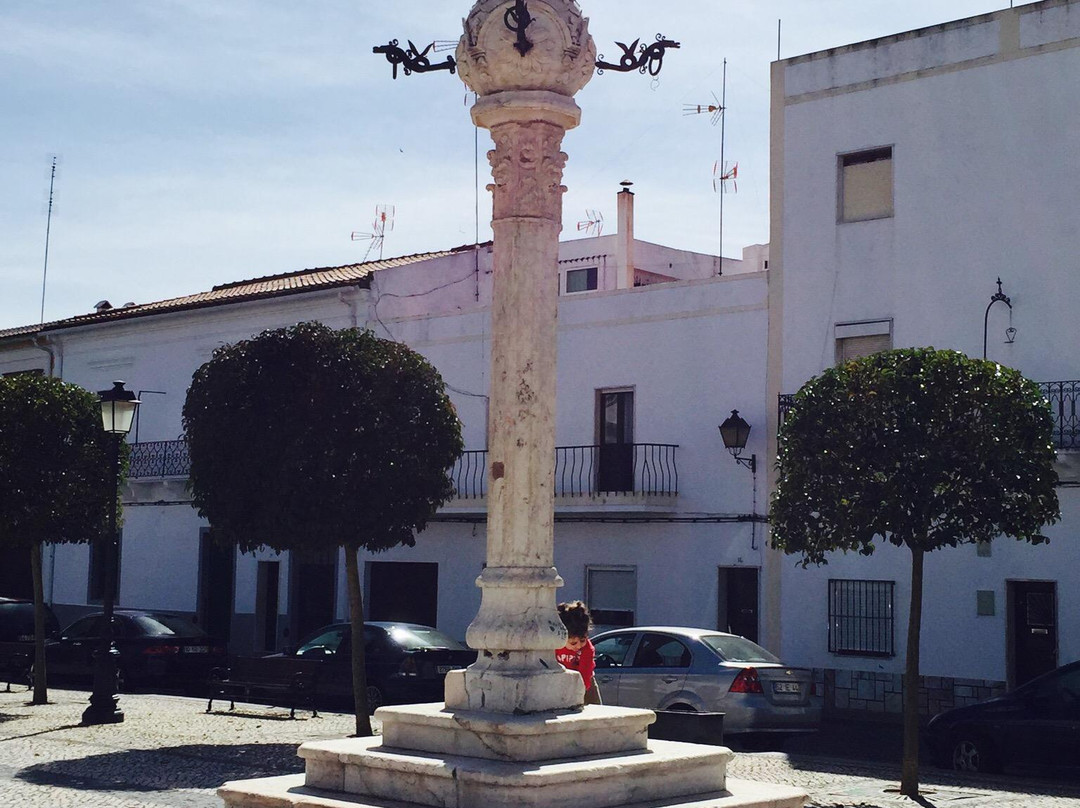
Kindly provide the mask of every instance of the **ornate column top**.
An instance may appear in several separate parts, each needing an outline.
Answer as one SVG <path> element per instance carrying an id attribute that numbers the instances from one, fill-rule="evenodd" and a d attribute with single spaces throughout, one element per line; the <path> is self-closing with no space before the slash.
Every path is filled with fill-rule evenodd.
<path id="1" fill-rule="evenodd" d="M 482 97 L 506 91 L 539 90 L 571 97 L 586 85 L 595 72 L 596 48 L 588 29 L 588 22 L 575 0 L 478 0 L 464 23 L 464 33 L 456 50 L 459 74 L 468 87 Z"/>

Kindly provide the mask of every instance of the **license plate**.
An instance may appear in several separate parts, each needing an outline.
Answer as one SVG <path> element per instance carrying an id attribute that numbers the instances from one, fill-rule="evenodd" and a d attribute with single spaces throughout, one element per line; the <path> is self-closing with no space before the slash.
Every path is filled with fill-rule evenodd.
<path id="1" fill-rule="evenodd" d="M 441 665 L 436 667 L 439 674 L 445 674 L 453 670 L 457 670 L 465 668 L 464 666 L 458 665 Z"/>
<path id="2" fill-rule="evenodd" d="M 209 646 L 184 646 L 183 649 L 183 653 L 188 654 L 205 654 L 209 653 Z"/>
<path id="3" fill-rule="evenodd" d="M 778 682 L 774 684 L 774 693 L 797 694 L 800 692 L 800 686 L 798 683 L 786 682 Z"/>

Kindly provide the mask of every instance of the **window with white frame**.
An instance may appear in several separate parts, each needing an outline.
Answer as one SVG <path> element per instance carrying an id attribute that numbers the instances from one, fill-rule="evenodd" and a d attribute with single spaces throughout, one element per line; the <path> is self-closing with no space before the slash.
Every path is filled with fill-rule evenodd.
<path id="1" fill-rule="evenodd" d="M 636 607 L 636 568 L 631 566 L 591 566 L 586 567 L 586 600 L 595 626 L 616 627 L 631 626 L 635 623 Z"/>
<path id="2" fill-rule="evenodd" d="M 838 160 L 838 222 L 845 223 L 892 217 L 894 213 L 893 198 L 893 148 L 889 146 L 839 155 Z"/>
<path id="3" fill-rule="evenodd" d="M 893 347 L 892 328 L 892 320 L 877 320 L 837 324 L 834 328 L 836 359 L 837 364 L 864 357 L 880 351 L 889 350 Z"/>
<path id="4" fill-rule="evenodd" d="M 596 290 L 598 287 L 598 267 L 589 267 L 585 268 L 568 270 L 565 274 L 565 285 L 564 289 L 565 293 L 570 294 Z"/>
<path id="5" fill-rule="evenodd" d="M 894 581 L 829 579 L 828 588 L 829 653 L 842 655 L 873 656 L 894 656 L 894 611 L 893 602 L 895 585 Z"/>

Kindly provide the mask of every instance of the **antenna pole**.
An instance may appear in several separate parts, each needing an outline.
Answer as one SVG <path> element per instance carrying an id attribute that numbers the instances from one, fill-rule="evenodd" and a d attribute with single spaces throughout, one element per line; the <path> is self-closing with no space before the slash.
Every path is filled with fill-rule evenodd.
<path id="1" fill-rule="evenodd" d="M 725 133 L 727 107 L 726 102 L 726 57 L 723 61 L 723 78 L 721 102 L 722 113 L 721 120 L 721 145 L 720 168 L 722 178 L 726 170 L 724 159 L 725 155 Z M 724 194 L 723 179 L 721 179 L 719 210 L 719 256 L 718 275 L 723 275 L 723 259 L 724 237 L 723 229 L 724 207 Z"/>
<path id="2" fill-rule="evenodd" d="M 778 19 L 777 34 L 777 61 L 781 60 L 781 35 L 782 19 Z"/>
<path id="3" fill-rule="evenodd" d="M 46 287 L 49 247 L 51 230 L 51 217 L 53 208 L 54 196 L 54 188 L 56 172 L 57 159 L 54 155 L 52 158 L 47 221 L 42 288 L 42 293 L 40 315 L 39 323 L 44 324 L 44 313 L 46 294 Z"/>

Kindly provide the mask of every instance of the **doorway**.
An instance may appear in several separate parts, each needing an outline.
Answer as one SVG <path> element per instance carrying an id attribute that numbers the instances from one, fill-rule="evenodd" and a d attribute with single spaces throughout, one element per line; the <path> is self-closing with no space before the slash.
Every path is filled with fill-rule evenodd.
<path id="1" fill-rule="evenodd" d="M 280 561 L 259 561 L 257 567 L 254 650 L 268 653 L 272 653 L 278 650 L 278 629 Z"/>
<path id="2" fill-rule="evenodd" d="M 599 445 L 597 475 L 597 491 L 602 492 L 634 492 L 634 396 L 633 391 L 600 391 L 598 403 L 598 433 Z"/>
<path id="3" fill-rule="evenodd" d="M 759 569 L 751 567 L 718 567 L 718 578 L 717 626 L 719 630 L 741 636 L 757 643 L 758 634 Z"/>
<path id="4" fill-rule="evenodd" d="M 290 561 L 289 616 L 290 645 L 297 646 L 310 632 L 334 622 L 335 613 L 336 571 L 337 548 L 321 550 L 292 551 Z"/>
<path id="5" fill-rule="evenodd" d="M 210 529 L 204 528 L 200 532 L 198 597 L 198 622 L 204 630 L 213 637 L 222 639 L 227 642 L 230 638 L 233 608 L 235 551 L 233 544 L 214 541 Z"/>
<path id="6" fill-rule="evenodd" d="M 1007 581 L 1009 684 L 1013 687 L 1021 685 L 1057 667 L 1058 636 L 1056 598 L 1056 582 L 1036 581 Z"/>
<path id="7" fill-rule="evenodd" d="M 438 584 L 438 563 L 397 562 L 368 562 L 367 567 L 368 614 L 371 621 L 409 622 L 435 627 L 437 623 Z"/>

